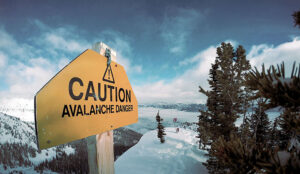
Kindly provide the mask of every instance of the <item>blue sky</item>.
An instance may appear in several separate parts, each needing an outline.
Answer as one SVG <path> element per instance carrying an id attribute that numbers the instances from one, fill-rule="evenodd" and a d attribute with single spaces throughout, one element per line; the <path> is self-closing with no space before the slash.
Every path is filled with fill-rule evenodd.
<path id="1" fill-rule="evenodd" d="M 208 1 L 184 1 L 180 0 L 160 1 L 156 0 L 150 1 L 141 0 L 131 1 L 117 0 L 103 1 L 61 1 L 56 0 L 42 1 L 0 1 L 0 105 L 16 99 L 32 101 L 34 94 L 55 74 L 64 66 L 83 51 L 98 41 L 103 41 L 117 51 L 118 62 L 124 66 L 140 103 L 154 103 L 158 102 L 177 103 L 205 103 L 205 97 L 198 93 L 198 85 L 207 87 L 207 80 L 210 64 L 214 61 L 216 48 L 223 41 L 231 42 L 235 46 L 242 44 L 247 51 L 247 56 L 253 66 L 260 66 L 263 62 L 267 65 L 279 63 L 284 60 L 287 66 L 291 66 L 292 62 L 300 60 L 300 30 L 293 26 L 292 12 L 300 9 L 300 1 L 294 0 L 245 1 L 235 0 L 220 1 L 214 0 Z"/>

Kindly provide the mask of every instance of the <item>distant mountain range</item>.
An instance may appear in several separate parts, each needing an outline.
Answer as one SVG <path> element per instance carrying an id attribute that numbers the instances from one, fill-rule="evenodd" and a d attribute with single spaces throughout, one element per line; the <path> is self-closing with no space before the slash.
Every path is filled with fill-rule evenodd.
<path id="1" fill-rule="evenodd" d="M 5 105 L 7 104 L 0 103 L 0 113 L 4 113 L 8 115 L 14 116 L 19 118 L 23 121 L 29 121 L 33 122 L 34 120 L 34 111 L 33 104 L 29 101 L 31 100 L 25 100 L 27 101 L 18 102 L 20 103 L 17 102 L 13 104 L 12 103 Z M 153 104 L 140 104 L 139 107 L 150 107 L 164 109 L 175 109 L 180 111 L 191 112 L 199 112 L 199 110 L 206 110 L 206 106 L 203 104 L 187 104 L 179 103 L 175 104 L 169 103 L 155 103 Z"/>
<path id="2" fill-rule="evenodd" d="M 153 104 L 140 104 L 139 107 L 151 107 L 155 108 L 170 109 L 176 109 L 180 111 L 193 112 L 199 112 L 199 110 L 200 110 L 204 111 L 208 109 L 207 108 L 205 104 L 189 104 L 179 103 L 175 104 L 167 103 L 157 103 Z M 284 109 L 280 107 L 275 107 L 277 108 L 272 108 L 267 110 L 266 112 L 280 112 Z M 254 109 L 249 107 L 248 112 L 250 112 Z M 254 105 L 254 108 L 258 106 Z"/>
<path id="3" fill-rule="evenodd" d="M 138 106 L 141 107 L 151 107 L 155 108 L 170 109 L 176 109 L 180 111 L 193 112 L 199 112 L 199 110 L 206 110 L 206 106 L 203 104 L 189 104 L 179 103 L 175 104 L 163 103 L 156 103 L 154 104 L 142 104 Z"/>
<path id="4" fill-rule="evenodd" d="M 8 173 L 21 171 L 27 173 L 38 173 L 42 171 L 51 171 L 61 173 L 88 173 L 87 150 L 86 141 L 83 139 L 62 145 L 42 150 L 37 149 L 35 132 L 34 123 L 23 121 L 16 117 L 10 116 L 6 114 L 0 113 L 0 173 Z M 114 130 L 114 142 L 115 160 L 127 150 L 138 142 L 142 135 L 126 128 L 121 128 Z"/>
<path id="5" fill-rule="evenodd" d="M 8 104 L 0 103 L 0 113 L 5 113 L 8 115 L 14 116 L 20 118 L 24 121 L 33 121 L 34 119 L 34 112 L 33 103 L 29 100 L 25 100 L 21 102 L 12 103 Z M 174 103 L 170 103 L 160 102 L 160 103 L 140 104 L 139 105 L 140 109 L 142 107 L 149 107 L 161 109 L 175 109 L 180 111 L 191 112 L 198 112 L 199 114 L 199 110 L 206 110 L 207 108 L 205 104 L 194 104 Z M 283 110 L 279 107 L 275 108 L 273 108 L 266 111 L 268 112 L 280 112 Z M 250 108 L 249 107 L 248 112 L 250 112 L 254 109 Z"/>

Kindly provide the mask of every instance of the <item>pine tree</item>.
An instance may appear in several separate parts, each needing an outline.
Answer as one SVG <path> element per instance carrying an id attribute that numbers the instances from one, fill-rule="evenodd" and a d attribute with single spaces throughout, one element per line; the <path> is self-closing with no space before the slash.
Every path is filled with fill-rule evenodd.
<path id="1" fill-rule="evenodd" d="M 245 51 L 242 46 L 239 46 L 235 52 L 230 43 L 222 43 L 220 47 L 217 48 L 217 57 L 210 71 L 208 80 L 211 90 L 206 92 L 201 86 L 199 91 L 207 96 L 207 111 L 200 111 L 200 114 L 198 124 L 198 129 L 200 141 L 199 147 L 203 146 L 204 149 L 206 145 L 211 145 L 211 148 L 209 152 L 209 159 L 206 164 L 205 164 L 211 173 L 219 172 L 226 170 L 214 153 L 215 142 L 222 137 L 225 141 L 229 141 L 232 134 L 237 134 L 237 128 L 234 123 L 240 115 L 246 115 L 249 105 L 249 98 L 250 89 L 245 90 L 246 86 L 245 80 L 247 72 L 251 68 L 249 63 L 246 59 Z"/>
<path id="2" fill-rule="evenodd" d="M 277 142 L 278 146 L 273 147 L 273 148 L 268 150 L 269 157 L 274 159 L 268 161 L 264 160 L 265 165 L 259 165 L 256 167 L 269 171 L 276 171 L 276 173 L 296 173 L 300 168 L 300 150 L 298 145 L 297 147 L 297 141 L 299 144 L 300 138 L 300 69 L 300 64 L 297 69 L 294 62 L 290 78 L 285 78 L 285 73 L 284 62 L 276 69 L 273 65 L 266 71 L 263 65 L 262 68 L 262 72 L 259 72 L 256 68 L 249 75 L 248 81 L 248 85 L 254 90 L 258 90 L 257 97 L 263 97 L 268 99 L 264 107 L 271 108 L 280 106 L 284 108 L 283 112 L 280 116 L 278 120 L 276 120 L 276 124 L 278 123 L 280 127 L 279 136 L 275 136 L 277 124 L 273 126 L 273 141 L 277 140 L 277 137 L 279 137 L 279 142 Z M 286 159 L 278 155 L 278 153 L 283 153 L 288 154 Z"/>
<path id="3" fill-rule="evenodd" d="M 268 118 L 268 116 L 265 112 L 265 110 L 263 106 L 262 99 L 260 99 L 258 103 L 257 109 L 256 107 L 255 109 L 255 113 L 251 115 L 250 125 L 250 129 L 252 133 L 252 136 L 257 144 L 266 144 L 270 138 L 270 124 L 271 124 Z"/>
<path id="4" fill-rule="evenodd" d="M 254 99 L 264 98 L 263 103 L 259 99 L 259 104 L 251 118 L 249 125 L 252 135 L 246 138 L 240 137 L 232 133 L 229 141 L 222 136 L 212 144 L 210 152 L 210 158 L 208 162 L 215 162 L 215 169 L 209 172 L 218 173 L 225 173 L 227 172 L 234 173 L 297 173 L 300 169 L 300 153 L 299 144 L 300 114 L 300 102 L 299 98 L 300 92 L 300 73 L 299 68 L 293 67 L 291 78 L 285 78 L 284 63 L 276 69 L 272 66 L 266 72 L 263 66 L 261 73 L 256 69 L 251 72 L 248 76 L 247 81 L 249 88 L 257 91 Z M 273 127 L 270 133 L 268 128 L 269 122 L 263 110 L 278 106 L 284 107 L 284 111 L 279 118 L 274 121 Z M 245 124 L 243 130 L 247 132 L 247 124 Z M 279 123 L 280 129 L 276 128 Z"/>
<path id="5" fill-rule="evenodd" d="M 197 127 L 198 134 L 196 138 L 199 138 L 199 149 L 206 149 L 206 146 L 210 144 L 209 139 L 211 137 L 212 137 L 210 129 L 211 129 L 210 124 L 211 118 L 210 120 L 208 116 L 206 116 L 206 112 L 202 111 L 199 111 L 202 113 L 197 117 L 199 117 L 198 124 L 197 122 L 198 128 Z"/>
<path id="6" fill-rule="evenodd" d="M 164 120 L 160 117 L 159 112 L 159 110 L 156 116 L 156 120 L 158 124 L 157 126 L 158 130 L 158 132 L 157 136 L 160 140 L 161 143 L 164 143 L 165 141 L 164 136 L 165 134 L 166 136 L 164 127 L 161 122 Z"/>
<path id="7" fill-rule="evenodd" d="M 234 52 L 233 48 L 230 43 L 222 43 L 221 46 L 217 48 L 217 56 L 216 58 L 218 62 L 219 67 L 220 67 L 217 71 L 217 82 L 219 85 L 220 90 L 218 112 L 217 118 L 216 122 L 215 128 L 216 132 L 214 139 L 217 139 L 222 134 L 226 140 L 228 140 L 231 132 L 237 130 L 234 123 L 238 117 L 237 113 L 235 109 L 237 105 L 236 104 L 238 96 L 238 88 L 237 84 L 234 80 L 235 74 L 234 69 Z"/>
<path id="8" fill-rule="evenodd" d="M 209 154 L 209 159 L 206 165 L 211 173 L 299 173 L 300 169 L 300 148 L 299 146 L 300 136 L 300 66 L 296 68 L 294 63 L 290 78 L 285 78 L 284 63 L 276 69 L 273 65 L 266 71 L 263 65 L 261 73 L 256 68 L 250 73 L 244 75 L 245 86 L 241 88 L 245 95 L 237 95 L 239 99 L 247 99 L 255 100 L 262 97 L 265 100 L 255 109 L 255 113 L 252 116 L 250 122 L 247 117 L 245 108 L 249 107 L 248 101 L 244 100 L 246 103 L 239 103 L 229 102 L 225 105 L 230 114 L 238 113 L 244 113 L 244 118 L 239 132 L 240 136 L 233 131 L 230 132 L 230 137 L 221 135 L 217 140 L 213 140 Z M 285 109 L 280 117 L 274 121 L 272 129 L 268 129 L 269 122 L 263 110 L 279 106 Z M 207 112 L 201 112 L 199 119 L 199 126 L 209 120 L 212 112 L 209 108 Z M 300 27 L 300 11 L 293 13 L 295 26 Z M 225 79 L 221 81 L 220 85 L 223 89 L 224 82 L 232 77 L 225 75 Z M 238 83 L 239 79 L 237 77 L 231 87 L 238 87 Z M 205 94 L 210 98 L 209 92 L 200 88 L 200 91 Z M 231 99 L 235 99 L 235 95 L 229 95 Z M 218 50 L 218 57 L 223 52 Z M 224 105 L 220 100 L 221 110 Z M 224 97 L 222 90 L 219 96 Z M 230 58 L 230 50 L 226 54 Z M 262 135 L 265 133 L 271 136 Z M 251 94 L 247 95 L 247 90 Z M 251 136 L 252 132 L 256 136 Z M 212 133 L 211 129 L 207 131 Z M 278 124 L 280 127 L 278 130 Z"/>
<path id="9" fill-rule="evenodd" d="M 251 97 L 254 93 L 249 88 L 246 83 L 247 74 L 248 74 L 251 68 L 250 62 L 246 59 L 246 53 L 245 49 L 241 46 L 239 46 L 236 51 L 235 68 L 235 72 L 237 73 L 235 77 L 238 88 L 238 102 L 236 102 L 236 108 L 235 108 L 241 116 L 243 116 L 243 125 L 249 124 L 244 122 L 248 121 L 247 120 L 247 114 L 248 110 L 250 107 Z"/>
<path id="10" fill-rule="evenodd" d="M 270 143 L 272 147 L 274 147 L 278 145 L 279 139 L 280 135 L 279 137 L 278 122 L 278 118 L 276 118 L 273 123 L 270 134 Z"/>
<path id="11" fill-rule="evenodd" d="M 210 145 L 212 139 L 215 139 L 213 138 L 212 129 L 218 124 L 217 122 L 217 118 L 219 114 L 219 106 L 220 100 L 219 102 L 220 96 L 219 97 L 220 93 L 219 85 L 217 79 L 217 75 L 218 63 L 216 59 L 215 64 L 212 64 L 212 69 L 211 67 L 209 75 L 210 79 L 208 80 L 211 90 L 212 91 L 205 91 L 201 86 L 199 92 L 204 93 L 207 97 L 208 95 L 206 107 L 207 105 L 207 111 L 204 111 L 200 110 L 200 114 L 198 124 L 198 129 L 197 129 L 199 133 L 197 137 L 200 138 L 199 147 L 200 149 L 202 144 L 205 149 L 206 145 Z M 218 136 L 220 135 L 216 135 L 214 136 Z"/>
<path id="12" fill-rule="evenodd" d="M 250 126 L 250 119 L 249 121 L 248 117 L 244 117 L 243 121 L 240 127 L 240 129 L 239 136 L 242 142 L 242 143 L 247 144 L 248 144 L 251 138 L 252 134 L 250 128 L 251 124 Z"/>
<path id="13" fill-rule="evenodd" d="M 297 69 L 294 63 L 290 79 L 285 77 L 284 63 L 282 63 L 281 66 L 277 66 L 277 70 L 273 65 L 266 72 L 264 66 L 262 66 L 262 71 L 261 73 L 256 69 L 249 74 L 249 79 L 248 83 L 251 88 L 255 90 L 259 90 L 260 91 L 256 97 L 263 97 L 268 99 L 268 103 L 264 107 L 271 108 L 279 106 L 285 108 L 284 112 L 281 117 L 282 117 L 281 125 L 284 125 L 288 128 L 282 127 L 286 132 L 294 136 L 300 134 L 300 122 L 299 118 L 300 104 L 300 69 L 299 71 L 300 65 Z"/>
<path id="14" fill-rule="evenodd" d="M 294 12 L 292 16 L 293 16 L 294 21 L 294 25 L 299 27 L 300 29 L 300 11 L 295 11 L 297 12 Z"/>

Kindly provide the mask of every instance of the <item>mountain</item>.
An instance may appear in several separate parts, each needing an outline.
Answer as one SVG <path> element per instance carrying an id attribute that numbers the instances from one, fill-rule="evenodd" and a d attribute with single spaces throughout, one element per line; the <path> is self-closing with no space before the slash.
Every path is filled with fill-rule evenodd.
<path id="1" fill-rule="evenodd" d="M 139 107 L 148 107 L 164 109 L 175 109 L 180 111 L 193 112 L 199 112 L 199 110 L 201 110 L 205 111 L 207 108 L 205 104 L 192 104 L 176 103 L 176 104 L 160 102 L 161 103 L 145 104 L 140 104 Z M 284 109 L 281 107 L 277 107 L 268 110 L 265 112 L 280 112 Z M 252 109 L 257 107 L 257 105 L 254 105 L 253 108 L 249 108 L 248 111 L 249 112 L 253 111 L 255 109 Z"/>
<path id="2" fill-rule="evenodd" d="M 115 164 L 115 170 L 117 174 L 138 174 L 142 173 L 144 174 L 165 173 L 180 174 L 184 173 L 193 174 L 204 173 L 202 174 L 208 173 L 207 169 L 201 164 L 207 160 L 207 152 L 199 149 L 197 139 L 197 132 L 187 129 L 180 128 L 178 134 L 175 127 L 170 127 L 166 129 L 165 143 L 161 144 L 157 136 L 157 130 L 150 131 L 143 135 L 143 136 L 137 145 L 136 145 L 123 154 L 122 156 L 118 158 Z"/>
<path id="3" fill-rule="evenodd" d="M 179 103 L 175 104 L 165 103 L 157 103 L 153 104 L 142 104 L 138 106 L 141 107 L 149 107 L 165 109 L 176 109 L 180 111 L 193 112 L 199 112 L 199 110 L 206 110 L 206 106 L 203 104 L 187 104 Z"/>
<path id="4" fill-rule="evenodd" d="M 23 121 L 16 117 L 10 116 L 6 114 L 0 113 L 0 173 L 20 172 L 27 173 L 39 173 L 43 170 L 43 173 L 51 173 L 55 172 L 60 173 L 88 173 L 87 150 L 86 141 L 83 139 L 43 150 L 37 150 L 35 131 L 34 124 L 35 123 Z M 127 150 L 138 142 L 142 135 L 126 128 L 120 128 L 115 130 L 114 131 L 114 142 L 115 160 Z"/>

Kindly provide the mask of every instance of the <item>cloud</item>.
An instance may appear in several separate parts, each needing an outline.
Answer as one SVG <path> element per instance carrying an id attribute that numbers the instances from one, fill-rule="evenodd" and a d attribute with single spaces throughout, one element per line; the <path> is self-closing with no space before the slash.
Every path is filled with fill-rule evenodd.
<path id="1" fill-rule="evenodd" d="M 23 42 L 20 42 L 12 35 L 0 26 L 0 78 L 5 82 L 0 84 L 0 100 L 1 108 L 25 108 L 31 110 L 33 109 L 33 98 L 37 91 L 61 69 L 70 62 L 70 60 L 86 49 L 91 47 L 93 42 L 88 41 L 84 36 L 78 34 L 78 29 L 71 26 L 67 26 L 56 28 L 52 28 L 39 21 L 35 20 L 36 21 L 31 21 L 32 25 L 36 25 L 39 31 L 34 36 Z M 132 55 L 132 48 L 130 44 L 130 38 L 123 35 L 115 31 L 108 31 L 108 30 L 100 34 L 104 37 L 102 41 L 113 48 L 117 48 L 117 62 L 123 65 L 128 72 L 142 73 L 142 66 L 133 63 L 130 58 Z M 24 120 L 33 120 L 33 113 L 31 112 L 27 114 L 21 113 L 27 118 L 21 118 Z M 85 33 L 81 31 L 80 33 Z"/>
<path id="2" fill-rule="evenodd" d="M 50 50 L 52 50 L 56 48 L 54 44 L 49 44 L 48 40 L 44 40 L 46 35 L 55 32 L 48 28 L 44 25 L 42 30 L 46 30 L 45 32 L 33 39 L 32 46 L 30 46 L 25 43 L 20 43 L 2 27 L 0 27 L 0 66 L 1 70 L 0 75 L 3 77 L 5 86 L 1 86 L 0 96 L 1 100 L 8 98 L 21 98 L 32 99 L 36 92 L 57 72 L 70 61 L 65 58 L 59 58 L 59 56 L 53 60 L 54 56 Z M 34 47 L 34 45 L 39 45 L 40 47 Z M 41 47 L 46 48 L 47 49 L 41 49 Z M 24 48 L 27 48 L 25 53 Z M 58 29 L 61 31 L 64 29 Z"/>
<path id="3" fill-rule="evenodd" d="M 142 73 L 142 66 L 140 65 L 136 65 L 134 66 L 133 66 L 131 71 L 137 73 Z"/>
<path id="4" fill-rule="evenodd" d="M 189 58 L 179 64 L 185 65 L 189 65 L 191 67 L 181 75 L 168 82 L 161 80 L 154 83 L 150 83 L 139 86 L 133 86 L 134 90 L 139 102 L 142 103 L 155 103 L 159 102 L 176 103 L 205 103 L 206 97 L 198 92 L 200 86 L 208 88 L 207 80 L 209 71 L 211 65 L 214 61 L 216 56 L 216 46 L 211 46 L 206 49 L 197 53 L 194 57 Z"/>
<path id="5" fill-rule="evenodd" d="M 7 56 L 2 52 L 0 52 L 0 68 L 3 68 L 6 64 L 7 60 Z M 1 73 L 1 72 L 0 71 L 0 73 Z"/>
<path id="6" fill-rule="evenodd" d="M 7 112 L 12 115 L 19 112 L 9 112 L 9 110 L 17 108 L 18 109 L 29 109 L 30 112 L 23 113 L 18 113 L 22 115 L 14 115 L 24 120 L 33 121 L 33 112 L 31 112 L 33 108 L 33 100 L 34 96 L 38 90 L 42 88 L 42 86 L 58 72 L 60 68 L 65 65 L 69 61 L 65 58 L 58 60 L 59 63 L 53 62 L 48 59 L 41 57 L 35 58 L 28 58 L 25 64 L 21 61 L 15 61 L 11 64 L 6 64 L 4 67 L 0 67 L 1 70 L 0 75 L 4 78 L 4 82 L 7 87 L 3 90 L 0 90 L 0 102 L 2 111 Z M 7 110 L 3 110 L 4 107 Z M 0 57 L 1 60 L 1 54 Z"/>
<path id="7" fill-rule="evenodd" d="M 74 27 L 70 26 L 66 26 L 58 28 L 52 28 L 44 24 L 39 21 L 34 21 L 34 24 L 38 26 L 43 33 L 34 40 L 45 48 L 50 48 L 46 51 L 55 56 L 62 57 L 66 56 L 60 53 L 79 53 L 83 51 L 88 48 L 91 48 L 92 44 L 101 41 L 103 42 L 112 48 L 117 51 L 117 62 L 124 66 L 125 69 L 129 72 L 133 72 L 142 73 L 142 65 L 134 65 L 131 61 L 130 57 L 132 56 L 132 48 L 130 44 L 130 38 L 116 31 L 110 30 L 106 30 L 102 31 L 99 35 L 99 40 L 95 40 L 89 43 L 87 40 L 77 35 L 78 30 Z M 64 61 L 69 62 L 69 59 Z"/>
<path id="8" fill-rule="evenodd" d="M 259 69 L 261 69 L 261 65 L 264 64 L 267 69 L 270 65 L 276 65 L 281 63 L 284 61 L 287 74 L 288 76 L 291 71 L 293 62 L 295 61 L 300 62 L 300 39 L 299 37 L 295 37 L 292 41 L 286 42 L 281 44 L 277 46 L 264 44 L 256 45 L 252 46 L 247 56 L 253 68 L 255 66 Z"/>
<path id="9" fill-rule="evenodd" d="M 78 34 L 78 29 L 71 26 L 66 26 L 58 28 L 52 28 L 39 21 L 36 20 L 31 23 L 38 27 L 39 31 L 32 37 L 27 40 L 30 44 L 29 46 L 26 42 L 19 42 L 8 32 L 4 28 L 0 26 L 0 71 L 1 80 L 4 80 L 0 87 L 0 103 L 7 103 L 7 101 L 16 101 L 16 100 L 33 102 L 33 98 L 36 92 L 61 69 L 71 61 L 68 57 L 71 55 L 76 56 L 87 48 L 91 48 L 92 42 L 87 41 L 84 37 Z M 123 35 L 115 31 L 108 31 L 108 30 L 101 34 L 109 38 L 103 41 L 113 48 L 118 48 L 118 62 L 123 65 L 130 72 L 142 73 L 142 66 L 134 64 L 129 59 L 132 53 L 132 49 L 130 45 L 130 38 Z"/>
<path id="10" fill-rule="evenodd" d="M 29 39 L 30 45 L 25 42 L 19 42 L 8 32 L 4 28 L 0 26 L 0 65 L 1 73 L 0 71 L 1 80 L 3 80 L 0 85 L 0 103 L 3 110 L 3 107 L 12 109 L 13 108 L 19 108 L 20 102 L 26 105 L 27 109 L 33 109 L 33 104 L 32 106 L 34 96 L 37 91 L 62 68 L 71 60 L 64 57 L 67 55 L 74 54 L 78 54 L 85 49 L 86 41 L 75 34 L 74 30 L 70 30 L 71 32 L 67 33 L 68 28 L 63 28 L 53 29 L 39 22 L 34 24 L 40 27 L 41 33 L 38 33 Z M 21 118 L 25 120 L 33 120 L 33 115 L 31 111 L 30 114 L 25 116 L 29 118 Z"/>
<path id="11" fill-rule="evenodd" d="M 3 27 L 1 27 L 0 30 L 0 38 L 1 36 L 0 44 L 0 48 L 5 49 L 3 48 L 8 49 L 16 48 L 16 44 L 17 45 L 15 40 L 13 39 L 11 35 L 10 35 L 5 31 Z"/>
<path id="12" fill-rule="evenodd" d="M 4 28 L 0 26 L 0 51 L 5 54 L 10 55 L 10 59 L 23 59 L 31 54 L 30 53 L 28 50 L 30 50 L 30 46 L 26 44 L 18 44 L 16 40 L 9 34 L 8 34 Z"/>
<path id="13" fill-rule="evenodd" d="M 44 24 L 39 21 L 34 21 L 33 24 L 37 26 L 40 30 L 41 34 L 32 39 L 38 46 L 42 47 L 44 51 L 43 54 L 46 52 L 51 55 L 56 56 L 60 55 L 63 53 L 78 53 L 78 54 L 89 48 L 91 48 L 92 43 L 88 43 L 88 41 L 78 34 L 78 29 L 74 27 L 70 26 L 66 26 L 57 28 L 52 28 Z"/>
<path id="14" fill-rule="evenodd" d="M 188 9 L 178 8 L 180 9 L 175 9 L 175 16 L 172 15 L 171 10 L 166 13 L 162 24 L 160 30 L 161 28 L 161 36 L 165 42 L 170 52 L 174 54 L 180 54 L 184 51 L 186 42 L 188 38 L 199 22 L 203 19 L 203 15 L 197 11 L 192 9 Z"/>
<path id="15" fill-rule="evenodd" d="M 63 58 L 59 60 L 58 65 L 58 69 L 62 69 L 63 68 L 72 61 L 70 61 L 70 60 L 66 58 Z"/>
<path id="16" fill-rule="evenodd" d="M 77 29 L 68 26 L 55 29 L 49 27 L 41 23 L 36 23 L 40 26 L 41 33 L 36 35 L 32 40 L 32 44 L 20 43 L 15 38 L 2 28 L 0 26 L 0 66 L 1 70 L 0 75 L 5 78 L 5 83 L 8 87 L 0 92 L 0 101 L 4 98 L 18 98 L 33 99 L 34 94 L 56 73 L 71 60 L 67 58 L 70 52 L 71 54 L 79 53 L 87 47 L 91 47 L 88 41 L 76 33 Z M 140 103 L 150 103 L 163 102 L 176 103 L 180 102 L 185 103 L 205 103 L 206 97 L 198 92 L 199 85 L 208 90 L 208 84 L 207 82 L 209 70 L 216 57 L 216 47 L 219 45 L 212 45 L 201 51 L 191 57 L 179 62 L 179 68 L 188 68 L 184 73 L 170 80 L 160 80 L 153 83 L 149 83 L 133 86 L 136 95 Z M 260 67 L 263 62 L 267 66 L 285 61 L 286 66 L 290 68 L 294 61 L 300 59 L 300 39 L 296 36 L 292 41 L 286 42 L 276 46 L 272 45 L 262 44 L 252 46 L 247 56 L 250 61 L 252 66 Z M 116 31 L 107 30 L 99 33 L 99 39 L 111 47 L 116 49 L 118 58 L 117 62 L 123 65 L 129 73 L 142 73 L 143 67 L 131 60 L 134 50 L 131 45 L 132 41 L 129 37 Z M 190 33 L 184 35 L 182 45 L 178 44 L 175 41 L 170 43 L 169 48 L 175 48 L 178 46 L 184 49 L 185 40 Z M 186 13 L 192 16 L 192 12 L 180 12 L 180 18 Z M 170 17 L 171 21 L 180 21 L 177 17 Z M 226 40 L 236 45 L 238 42 L 231 40 Z M 168 68 L 169 64 L 165 64 L 162 68 Z M 174 33 L 181 29 L 177 29 L 170 31 Z M 22 57 L 23 62 L 15 57 Z M 177 22 L 169 22 L 172 24 Z M 168 39 L 172 40 L 172 36 Z M 26 52 L 23 51 L 26 47 Z"/>
<path id="17" fill-rule="evenodd" d="M 207 81 L 209 70 L 216 57 L 216 49 L 218 45 L 213 45 L 199 52 L 192 57 L 179 62 L 179 67 L 190 67 L 183 74 L 169 81 L 162 80 L 152 83 L 145 84 L 138 86 L 134 86 L 134 90 L 139 102 L 142 103 L 156 103 L 160 102 L 175 103 L 206 103 L 206 97 L 198 92 L 198 86 L 201 86 L 205 89 L 210 89 Z M 260 68 L 263 63 L 268 67 L 271 65 L 275 65 L 285 61 L 286 72 L 290 72 L 294 61 L 300 62 L 300 37 L 295 37 L 292 41 L 286 42 L 276 46 L 264 44 L 257 45 L 253 45 L 247 55 L 247 59 L 250 60 L 251 65 Z M 236 48 L 238 42 L 231 40 L 226 40 L 231 42 Z"/>
<path id="18" fill-rule="evenodd" d="M 110 47 L 116 51 L 117 53 L 117 62 L 123 66 L 127 72 L 132 73 L 142 73 L 142 65 L 137 65 L 132 62 L 130 58 L 131 56 L 132 58 L 132 52 L 133 52 L 132 48 L 130 44 L 131 41 L 130 38 L 116 31 L 108 30 L 104 30 L 106 31 L 101 32 L 99 36 L 100 39 Z"/>
<path id="19" fill-rule="evenodd" d="M 61 36 L 57 33 L 46 33 L 44 37 L 45 41 L 51 46 L 52 46 L 52 48 L 61 50 L 68 51 L 72 52 L 77 51 L 81 49 L 81 50 L 88 47 L 84 46 L 80 43 L 74 40 L 67 40 L 63 37 Z"/>
<path id="20" fill-rule="evenodd" d="M 58 71 L 58 66 L 52 63 L 48 60 L 44 58 L 41 57 L 29 59 L 27 64 L 21 63 L 21 62 L 7 66 L 4 72 L 5 80 L 9 87 L 7 90 L 0 92 L 0 96 L 4 98 L 8 97 L 8 98 L 12 97 L 25 98 L 29 98 L 33 99 L 36 92 Z"/>
<path id="21" fill-rule="evenodd" d="M 209 63 L 211 60 L 212 59 L 208 57 L 212 55 L 212 52 L 216 52 L 216 48 L 215 46 L 211 46 L 205 50 L 198 53 L 194 56 L 192 58 L 186 59 L 183 60 L 179 62 L 179 66 L 184 66 L 196 63 L 200 61 L 203 61 L 203 58 L 207 63 L 209 59 Z M 205 66 L 200 69 L 205 69 L 208 67 L 204 67 L 207 65 L 205 64 L 203 65 Z"/>

